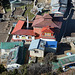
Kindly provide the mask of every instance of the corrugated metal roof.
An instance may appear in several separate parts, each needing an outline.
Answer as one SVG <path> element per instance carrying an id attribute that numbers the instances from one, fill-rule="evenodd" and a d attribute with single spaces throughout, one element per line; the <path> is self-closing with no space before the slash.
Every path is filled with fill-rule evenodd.
<path id="1" fill-rule="evenodd" d="M 44 27 L 49 26 L 53 28 L 54 27 L 55 28 L 59 28 L 59 26 L 58 26 L 52 21 L 52 17 L 48 14 L 46 14 L 38 18 L 36 17 L 34 21 L 33 22 L 32 26 L 35 27 Z"/>
<path id="2" fill-rule="evenodd" d="M 53 66 L 52 68 L 55 69 L 57 69 L 62 66 L 67 65 L 71 63 L 75 62 L 75 54 L 72 55 L 68 56 L 67 56 L 60 58 L 58 58 L 58 62 L 52 62 Z"/>
<path id="3" fill-rule="evenodd" d="M 22 28 L 25 22 L 26 21 L 19 20 L 11 34 L 15 34 L 14 33 Z"/>
<path id="4" fill-rule="evenodd" d="M 57 48 L 57 41 L 46 41 L 46 43 L 45 47 L 56 48 Z"/>
<path id="5" fill-rule="evenodd" d="M 59 0 L 51 0 L 51 6 L 55 4 L 58 4 L 59 2 Z"/>
<path id="6" fill-rule="evenodd" d="M 61 5 L 62 4 L 66 4 L 67 6 L 68 0 L 60 0 Z"/>
<path id="7" fill-rule="evenodd" d="M 40 39 L 36 39 L 38 40 L 33 40 L 30 45 L 28 50 L 30 50 L 37 49 L 40 41 Z"/>
<path id="8" fill-rule="evenodd" d="M 1 42 L 1 47 L 0 48 L 3 49 L 11 49 L 15 47 L 15 45 L 18 46 L 16 45 L 23 46 L 23 42 Z"/>
<path id="9" fill-rule="evenodd" d="M 33 30 L 27 30 L 29 29 L 25 30 L 27 29 L 23 29 L 19 30 L 12 34 L 17 35 L 30 35 L 35 36 L 35 34 Z"/>
<path id="10" fill-rule="evenodd" d="M 35 36 L 35 34 L 33 30 L 29 29 L 23 29 L 21 28 L 25 25 L 23 24 L 27 25 L 25 23 L 26 21 L 19 20 L 11 34 L 16 35 L 31 35 Z"/>

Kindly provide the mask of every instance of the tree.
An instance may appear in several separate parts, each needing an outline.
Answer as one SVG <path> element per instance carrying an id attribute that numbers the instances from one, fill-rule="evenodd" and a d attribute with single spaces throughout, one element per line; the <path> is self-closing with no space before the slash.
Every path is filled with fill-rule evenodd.
<path id="1" fill-rule="evenodd" d="M 48 69 L 50 72 L 51 74 L 52 70 L 52 62 L 57 62 L 57 57 L 53 54 L 55 53 L 50 53 L 46 54 L 46 55 L 44 59 L 44 63 L 47 64 L 48 68 Z"/>
<path id="2" fill-rule="evenodd" d="M 19 69 L 19 71 L 21 75 L 27 75 L 27 65 L 25 64 L 26 65 L 22 65 Z"/>
<path id="3" fill-rule="evenodd" d="M 9 0 L 0 0 L 0 5 L 3 6 L 4 9 L 11 7 L 10 6 Z"/>
<path id="4" fill-rule="evenodd" d="M 0 74 L 5 71 L 7 71 L 7 70 L 1 63 L 0 65 Z"/>
<path id="5" fill-rule="evenodd" d="M 59 67 L 57 71 L 57 73 L 59 73 L 63 72 L 63 71 L 62 67 Z"/>
<path id="6" fill-rule="evenodd" d="M 1 75 L 9 75 L 7 71 L 4 71 L 4 73 L 3 71 Z"/>

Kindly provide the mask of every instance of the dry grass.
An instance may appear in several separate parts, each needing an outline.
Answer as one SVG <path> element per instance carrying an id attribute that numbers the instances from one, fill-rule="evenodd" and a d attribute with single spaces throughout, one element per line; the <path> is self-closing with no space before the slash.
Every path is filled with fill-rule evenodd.
<path id="1" fill-rule="evenodd" d="M 59 74 L 60 75 L 75 75 L 75 69 L 70 69 L 69 71 Z"/>

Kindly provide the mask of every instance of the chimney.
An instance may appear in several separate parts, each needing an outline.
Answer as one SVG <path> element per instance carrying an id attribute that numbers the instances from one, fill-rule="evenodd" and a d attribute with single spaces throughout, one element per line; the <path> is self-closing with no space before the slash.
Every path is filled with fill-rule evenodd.
<path id="1" fill-rule="evenodd" d="M 28 13 L 27 16 L 27 30 L 29 28 L 29 24 Z"/>

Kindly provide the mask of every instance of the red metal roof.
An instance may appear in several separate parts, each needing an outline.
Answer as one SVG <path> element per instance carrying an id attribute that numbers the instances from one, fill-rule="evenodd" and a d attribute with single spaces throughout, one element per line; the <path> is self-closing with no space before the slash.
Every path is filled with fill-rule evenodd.
<path id="1" fill-rule="evenodd" d="M 56 28 L 59 28 L 59 26 L 58 26 L 52 21 L 52 17 L 48 14 L 46 15 L 45 13 L 45 15 L 39 18 L 35 19 L 32 25 L 34 27 L 44 27 L 48 26 Z"/>
<path id="2" fill-rule="evenodd" d="M 55 33 L 49 28 L 51 27 L 47 26 L 42 28 L 42 32 L 46 32 Z"/>
<path id="3" fill-rule="evenodd" d="M 26 21 L 23 21 L 19 20 L 17 24 L 11 34 L 18 35 L 30 35 L 35 36 L 35 34 L 33 30 L 27 29 L 22 29 L 23 26 Z"/>
<path id="4" fill-rule="evenodd" d="M 12 34 L 21 29 L 23 26 L 25 22 L 26 21 L 19 20 L 11 34 Z"/>
<path id="5" fill-rule="evenodd" d="M 22 30 L 19 30 L 12 34 L 17 35 L 31 35 L 35 36 L 35 32 L 34 34 L 33 30 L 24 29 L 20 29 Z"/>

